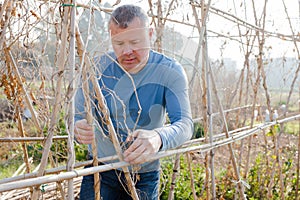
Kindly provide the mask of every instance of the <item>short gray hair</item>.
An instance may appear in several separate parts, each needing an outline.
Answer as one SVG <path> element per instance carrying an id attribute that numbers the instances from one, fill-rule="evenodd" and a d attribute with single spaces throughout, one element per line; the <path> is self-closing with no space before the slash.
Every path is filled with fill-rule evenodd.
<path id="1" fill-rule="evenodd" d="M 112 12 L 111 17 L 109 21 L 109 25 L 113 23 L 113 24 L 118 25 L 119 28 L 127 28 L 130 23 L 137 17 L 138 18 L 142 21 L 145 26 L 148 25 L 149 22 L 148 17 L 144 10 L 141 7 L 133 5 L 127 4 L 129 5 L 123 5 L 117 8 Z"/>

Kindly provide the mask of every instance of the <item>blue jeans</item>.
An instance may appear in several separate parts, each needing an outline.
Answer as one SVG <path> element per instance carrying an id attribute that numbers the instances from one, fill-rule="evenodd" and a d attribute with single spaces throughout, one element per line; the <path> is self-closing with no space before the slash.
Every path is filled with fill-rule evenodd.
<path id="1" fill-rule="evenodd" d="M 132 200 L 130 193 L 126 185 L 126 180 L 123 172 L 116 170 L 109 170 L 111 171 L 101 172 L 100 175 L 101 182 L 100 184 L 101 190 L 100 188 L 101 200 Z M 135 184 L 136 190 L 140 200 L 157 200 L 159 191 L 160 171 L 155 171 L 151 172 L 134 174 L 133 181 Z M 87 176 L 84 176 L 82 181 L 80 193 L 80 200 L 95 200 L 94 191 L 94 175 L 92 174 Z"/>

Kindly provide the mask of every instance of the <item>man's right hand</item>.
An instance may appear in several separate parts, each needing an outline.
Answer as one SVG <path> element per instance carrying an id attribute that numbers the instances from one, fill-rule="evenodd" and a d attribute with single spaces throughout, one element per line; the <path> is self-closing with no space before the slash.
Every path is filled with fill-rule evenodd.
<path id="1" fill-rule="evenodd" d="M 75 133 L 75 137 L 78 142 L 82 144 L 91 144 L 94 139 L 94 135 L 93 126 L 88 124 L 86 119 L 82 119 L 75 122 L 74 133 Z"/>

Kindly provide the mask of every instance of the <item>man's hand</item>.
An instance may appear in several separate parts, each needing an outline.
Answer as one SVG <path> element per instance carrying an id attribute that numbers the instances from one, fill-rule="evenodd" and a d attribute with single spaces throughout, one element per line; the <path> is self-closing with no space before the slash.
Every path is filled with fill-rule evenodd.
<path id="1" fill-rule="evenodd" d="M 131 164 L 137 164 L 145 162 L 145 160 L 158 152 L 160 148 L 162 143 L 160 135 L 155 131 L 151 130 L 146 130 L 141 129 L 134 131 L 127 139 L 127 141 L 132 141 L 133 139 L 133 142 L 129 147 L 124 153 L 124 161 L 128 162 Z"/>
<path id="2" fill-rule="evenodd" d="M 82 144 L 91 144 L 94 138 L 94 133 L 92 125 L 90 125 L 88 124 L 86 119 L 81 119 L 83 120 L 76 121 L 74 129 L 75 137 L 78 142 Z"/>

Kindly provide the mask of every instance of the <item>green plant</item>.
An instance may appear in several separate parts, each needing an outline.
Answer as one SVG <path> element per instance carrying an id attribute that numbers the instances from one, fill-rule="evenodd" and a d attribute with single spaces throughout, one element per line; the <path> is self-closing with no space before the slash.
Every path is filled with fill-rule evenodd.
<path id="1" fill-rule="evenodd" d="M 0 180 L 4 178 L 8 178 L 12 176 L 16 171 L 18 168 L 23 162 L 22 156 L 19 154 L 15 154 L 10 158 L 5 161 L 6 162 L 1 162 L 0 165 Z"/>
<path id="2" fill-rule="evenodd" d="M 42 155 L 43 147 L 41 143 L 37 142 L 37 143 L 28 144 L 27 146 L 28 156 L 33 158 L 33 161 L 39 163 L 42 157 Z"/>
<path id="3" fill-rule="evenodd" d="M 191 178 L 190 173 L 188 169 L 188 164 L 185 156 L 181 156 L 180 161 L 180 170 L 175 182 L 175 186 L 174 199 L 193 199 L 191 184 Z M 161 188 L 161 192 L 160 199 L 163 200 L 168 199 L 168 194 L 169 196 L 172 175 L 173 169 L 174 160 L 173 160 L 169 158 L 164 158 L 166 159 L 162 159 L 162 165 Z M 204 178 L 203 176 L 205 175 L 204 170 L 205 170 L 201 165 L 197 165 L 192 162 L 191 161 L 193 175 L 194 177 L 194 181 L 195 189 L 197 196 L 199 196 L 204 182 Z"/>
<path id="4" fill-rule="evenodd" d="M 87 158 L 88 152 L 87 145 L 84 145 L 75 143 L 74 145 L 76 158 L 77 161 L 85 161 Z"/>
<path id="5" fill-rule="evenodd" d="M 225 170 L 220 170 L 220 172 L 217 172 L 216 177 L 216 195 L 218 199 L 234 199 L 235 189 L 236 191 L 236 185 L 234 181 L 233 173 L 233 169 L 232 168 L 228 168 Z"/>
<path id="6" fill-rule="evenodd" d="M 300 128 L 299 126 L 299 122 L 297 121 L 292 121 L 290 122 L 286 122 L 288 123 L 284 124 L 284 132 L 290 134 L 294 135 L 298 135 L 299 133 Z"/>
<path id="7" fill-rule="evenodd" d="M 194 130 L 192 138 L 193 139 L 204 137 L 204 128 L 202 124 L 198 122 L 195 122 L 194 125 Z"/>
<path id="8" fill-rule="evenodd" d="M 253 199 L 262 199 L 263 196 L 266 196 L 267 192 L 267 183 L 269 182 L 269 178 L 266 172 L 267 169 L 263 166 L 264 155 L 260 154 L 258 154 L 255 160 L 255 162 L 252 168 L 250 169 L 249 174 L 247 180 L 248 184 L 250 185 L 250 189 L 247 189 L 246 192 L 247 196 L 252 198 Z"/>

